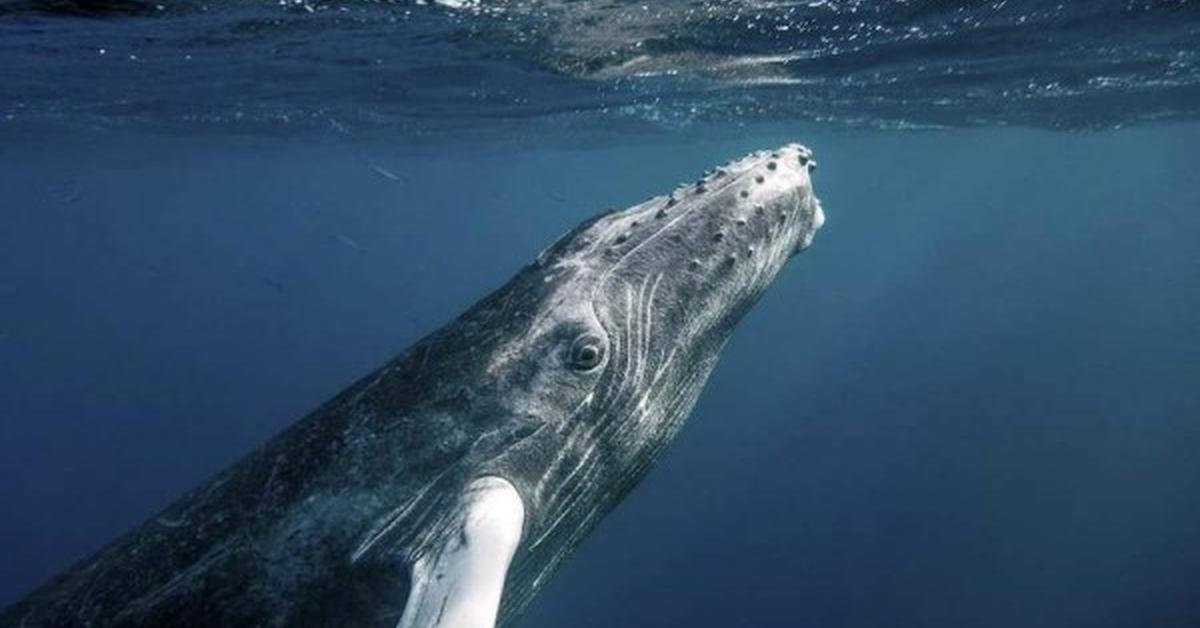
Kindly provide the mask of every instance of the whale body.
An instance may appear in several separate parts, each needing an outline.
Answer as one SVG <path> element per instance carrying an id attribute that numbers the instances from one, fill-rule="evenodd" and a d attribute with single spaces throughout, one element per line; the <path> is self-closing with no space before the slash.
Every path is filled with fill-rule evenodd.
<path id="1" fill-rule="evenodd" d="M 382 626 L 408 628 L 482 628 L 511 623 L 565 557 L 645 474 L 683 425 L 733 328 L 795 253 L 809 246 L 825 218 L 809 179 L 815 164 L 809 149 L 793 144 L 736 159 L 663 196 L 594 217 L 563 236 L 501 288 L 152 518 L 0 613 L 0 627 Z"/>

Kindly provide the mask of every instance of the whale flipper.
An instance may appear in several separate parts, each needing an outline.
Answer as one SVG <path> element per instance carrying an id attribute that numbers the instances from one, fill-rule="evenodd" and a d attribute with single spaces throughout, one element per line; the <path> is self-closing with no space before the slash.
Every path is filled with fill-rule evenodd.
<path id="1" fill-rule="evenodd" d="M 522 535 L 524 520 L 524 504 L 514 486 L 502 477 L 488 476 L 472 481 L 465 492 L 455 534 L 447 535 L 445 544 L 413 563 L 411 591 L 398 628 L 491 628 L 495 625 L 508 568 Z"/>

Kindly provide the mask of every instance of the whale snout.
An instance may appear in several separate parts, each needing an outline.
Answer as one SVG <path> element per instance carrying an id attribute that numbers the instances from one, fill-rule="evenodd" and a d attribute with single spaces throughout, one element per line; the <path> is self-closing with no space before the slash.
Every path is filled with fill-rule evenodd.
<path id="1" fill-rule="evenodd" d="M 793 200 L 787 200 L 788 194 L 781 192 L 779 202 L 792 206 L 798 218 L 791 226 L 792 235 L 797 241 L 790 254 L 794 255 L 806 249 L 811 245 L 816 234 L 825 223 L 826 218 L 822 205 L 813 192 L 811 176 L 818 164 L 811 149 L 800 144 L 789 144 L 773 152 L 772 156 L 777 156 L 779 163 L 789 167 L 792 177 L 784 177 L 783 186 L 792 185 L 794 196 Z"/>
<path id="2" fill-rule="evenodd" d="M 760 150 L 708 170 L 691 182 L 681 184 L 666 195 L 653 197 L 633 207 L 601 215 L 569 234 L 537 258 L 539 266 L 587 268 L 602 276 L 622 267 L 641 265 L 686 270 L 689 274 L 730 278 L 728 268 L 762 269 L 749 279 L 756 284 L 773 275 L 778 266 L 795 253 L 808 247 L 826 217 L 813 191 L 811 176 L 818 164 L 811 149 L 794 142 L 771 150 Z"/>
<path id="3" fill-rule="evenodd" d="M 723 197 L 731 201 L 722 202 L 720 197 L 714 198 L 709 209 L 719 220 L 732 215 L 735 233 L 739 234 L 744 256 L 754 257 L 758 252 L 780 251 L 785 258 L 808 247 L 825 220 L 824 212 L 814 193 L 811 176 L 817 166 L 813 151 L 804 145 L 791 143 L 772 150 L 755 152 L 718 169 L 717 174 L 725 173 L 729 190 Z M 762 261 L 769 261 L 774 257 L 769 255 Z"/>

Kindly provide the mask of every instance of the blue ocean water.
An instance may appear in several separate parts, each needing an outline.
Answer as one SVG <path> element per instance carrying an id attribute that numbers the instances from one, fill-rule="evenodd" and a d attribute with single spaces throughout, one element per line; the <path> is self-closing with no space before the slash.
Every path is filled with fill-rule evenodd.
<path id="1" fill-rule="evenodd" d="M 829 223 L 740 326 L 687 426 L 649 478 L 595 531 L 535 602 L 521 626 L 1025 626 L 1176 627 L 1200 625 L 1200 423 L 1200 211 L 1195 147 L 1200 145 L 1200 10 L 1195 2 L 641 2 L 112 2 L 0 0 L 0 605 L 7 604 L 156 511 L 493 289 L 562 232 L 603 208 L 628 205 L 746 151 L 801 140 L 817 153 L 815 184 Z"/>

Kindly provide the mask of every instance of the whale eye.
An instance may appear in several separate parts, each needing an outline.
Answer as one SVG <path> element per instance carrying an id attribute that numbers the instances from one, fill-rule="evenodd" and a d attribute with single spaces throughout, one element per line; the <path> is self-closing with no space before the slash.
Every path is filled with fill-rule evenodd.
<path id="1" fill-rule="evenodd" d="M 603 342 L 598 336 L 586 335 L 577 339 L 570 348 L 568 356 L 568 361 L 571 368 L 582 371 L 592 370 L 601 364 L 604 357 L 604 347 Z"/>

